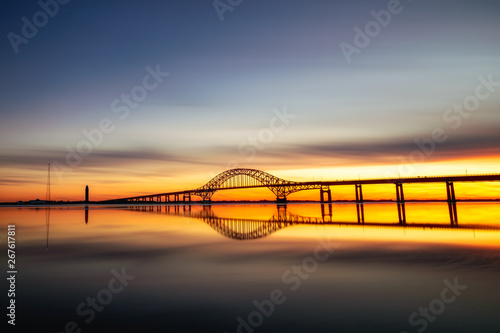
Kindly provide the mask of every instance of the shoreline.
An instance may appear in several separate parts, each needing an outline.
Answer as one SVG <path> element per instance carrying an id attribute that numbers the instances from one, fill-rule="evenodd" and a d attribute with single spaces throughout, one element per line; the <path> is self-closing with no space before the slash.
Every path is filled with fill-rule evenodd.
<path id="1" fill-rule="evenodd" d="M 77 206 L 111 206 L 115 205 L 126 206 L 164 206 L 195 205 L 201 206 L 206 205 L 242 204 L 254 205 L 257 204 L 276 204 L 280 205 L 293 204 L 361 204 L 355 200 L 333 200 L 330 202 L 323 202 L 312 200 L 291 200 L 284 202 L 280 202 L 268 200 L 256 201 L 247 200 L 213 201 L 208 203 L 202 201 L 182 202 L 156 202 L 152 201 L 136 202 L 132 202 L 128 203 L 124 202 L 109 202 L 109 200 L 104 202 L 96 201 L 91 202 L 77 201 L 56 202 L 44 203 L 46 202 L 34 203 L 24 202 L 20 203 L 16 202 L 10 202 L 0 203 L 0 207 L 44 207 Z M 456 199 L 456 203 L 496 203 L 500 202 L 500 199 Z M 415 199 L 413 200 L 405 200 L 404 203 L 448 203 L 447 199 L 429 199 L 423 200 Z M 364 200 L 362 204 L 371 204 L 376 203 L 384 204 L 399 203 L 395 200 Z"/>

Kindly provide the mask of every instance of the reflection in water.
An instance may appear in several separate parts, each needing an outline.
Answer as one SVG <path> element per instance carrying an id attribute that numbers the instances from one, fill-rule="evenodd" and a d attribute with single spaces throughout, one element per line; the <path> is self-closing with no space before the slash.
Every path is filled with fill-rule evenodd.
<path id="1" fill-rule="evenodd" d="M 225 217 L 219 217 L 212 209 L 212 205 L 203 205 L 201 210 L 192 210 L 192 205 L 182 205 L 182 210 L 180 205 L 134 206 L 128 206 L 127 208 L 132 210 L 144 212 L 153 212 L 199 219 L 207 224 L 216 231 L 222 235 L 229 238 L 239 240 L 250 240 L 266 237 L 279 230 L 296 225 L 338 225 L 382 227 L 403 228 L 414 228 L 426 230 L 438 229 L 463 230 L 483 230 L 500 231 L 500 228 L 490 226 L 486 227 L 482 226 L 458 226 L 453 220 L 450 226 L 437 223 L 428 223 L 410 224 L 406 223 L 406 215 L 404 218 L 405 223 L 368 223 L 364 221 L 364 211 L 363 204 L 356 203 L 356 207 L 358 219 L 358 223 L 346 222 L 336 222 L 332 221 L 332 204 L 321 204 L 321 218 L 317 217 L 308 217 L 296 214 L 289 213 L 286 205 L 278 205 L 274 214 L 269 219 L 257 218 Z M 398 213 L 401 217 L 401 209 L 398 205 Z"/>
<path id="2" fill-rule="evenodd" d="M 51 207 L 47 207 L 45 211 L 46 229 L 46 251 L 48 251 L 49 243 L 49 236 L 50 218 L 50 213 Z"/>
<path id="3" fill-rule="evenodd" d="M 200 219 L 219 233 L 226 237 L 239 240 L 245 240 L 256 239 L 268 236 L 273 233 L 283 228 L 293 225 L 293 221 L 298 221 L 301 217 L 287 214 L 286 206 L 278 206 L 278 210 L 270 219 L 266 221 L 255 219 L 229 218 L 220 218 L 215 215 L 210 206 L 206 206 L 202 211 L 195 213 L 189 214 L 189 217 Z"/>
<path id="4" fill-rule="evenodd" d="M 15 296 L 28 320 L 20 321 L 21 331 L 34 331 L 28 325 L 32 323 L 45 332 L 63 331 L 67 321 L 74 321 L 83 332 L 138 332 L 237 332 L 238 318 L 256 312 L 254 300 L 263 305 L 274 289 L 286 291 L 287 302 L 275 307 L 275 311 L 256 332 L 358 332 L 365 333 L 417 331 L 408 321 L 410 315 L 440 296 L 444 278 L 469 287 L 429 328 L 429 332 L 495 332 L 500 324 L 494 310 L 498 308 L 500 269 L 500 209 L 497 204 L 459 203 L 461 227 L 450 227 L 447 203 L 407 204 L 409 225 L 399 225 L 396 204 L 365 204 L 365 224 L 357 222 L 356 203 L 327 205 L 311 204 L 290 204 L 283 206 L 257 204 L 211 205 L 98 206 L 88 205 L 41 208 L 0 208 L 2 227 L 5 231 L 8 224 L 16 224 L 19 231 L 20 258 L 23 262 L 23 286 Z M 79 305 L 108 285 L 111 270 L 123 268 L 136 278 L 89 324 L 75 311 Z M 320 242 L 340 244 L 327 260 L 320 262 L 295 291 L 282 275 L 295 267 L 303 267 Z M 472 232 L 480 223 L 488 224 L 494 231 Z M 50 229 L 50 252 L 43 251 L 49 246 Z M 293 279 L 299 275 L 285 275 Z"/>

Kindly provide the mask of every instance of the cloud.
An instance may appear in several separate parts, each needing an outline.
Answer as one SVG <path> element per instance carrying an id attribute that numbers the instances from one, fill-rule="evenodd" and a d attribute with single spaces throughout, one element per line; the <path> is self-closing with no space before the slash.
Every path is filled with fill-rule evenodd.
<path id="1" fill-rule="evenodd" d="M 169 162 L 183 162 L 196 163 L 192 159 L 169 153 L 146 148 L 136 148 L 129 150 L 103 150 L 95 151 L 88 155 L 83 157 L 81 167 L 101 167 L 132 164 L 149 161 L 150 162 L 158 161 Z M 50 162 L 58 162 L 64 165 L 69 151 L 48 149 L 36 150 L 28 149 L 26 150 L 10 151 L 0 154 L 0 167 L 15 166 L 21 166 L 28 169 L 39 169 L 46 166 Z"/>
<path id="2" fill-rule="evenodd" d="M 431 145 L 429 136 L 413 139 L 407 138 L 366 142 L 339 142 L 335 141 L 304 144 L 290 144 L 263 150 L 257 159 L 274 160 L 283 163 L 287 161 L 299 161 L 304 164 L 309 160 L 332 160 L 342 163 L 363 164 L 378 163 L 387 164 L 400 163 L 400 156 L 406 157 L 416 150 L 422 150 L 415 142 L 425 142 L 428 149 Z M 434 143 L 435 147 L 433 153 L 428 155 L 427 162 L 445 161 L 463 158 L 483 157 L 497 155 L 500 151 L 500 133 L 484 130 L 482 135 L 477 134 L 459 137 L 451 137 L 443 143 Z"/>

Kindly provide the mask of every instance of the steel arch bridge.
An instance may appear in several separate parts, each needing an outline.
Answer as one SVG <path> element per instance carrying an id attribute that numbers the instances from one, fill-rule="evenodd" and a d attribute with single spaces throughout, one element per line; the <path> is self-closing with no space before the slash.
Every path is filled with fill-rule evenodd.
<path id="1" fill-rule="evenodd" d="M 276 196 L 278 201 L 285 201 L 287 196 L 298 191 L 314 189 L 320 189 L 322 185 L 312 184 L 306 184 L 282 179 L 260 170 L 252 169 L 237 168 L 224 171 L 210 180 L 207 184 L 193 191 L 193 194 L 201 197 L 205 201 L 209 201 L 216 191 L 224 189 L 233 189 L 257 187 L 268 187 Z"/>
<path id="2" fill-rule="evenodd" d="M 128 203 L 137 202 L 150 203 L 154 202 L 161 203 L 164 196 L 164 203 L 176 203 L 191 204 L 191 195 L 200 196 L 204 203 L 209 202 L 216 192 L 222 190 L 265 187 L 269 188 L 276 196 L 278 204 L 286 202 L 287 196 L 298 191 L 320 189 L 320 202 L 332 203 L 331 186 L 350 185 L 355 186 L 358 221 L 364 222 L 363 194 L 362 185 L 387 184 L 393 184 L 396 188 L 396 200 L 398 208 L 398 215 L 400 224 L 406 224 L 405 196 L 404 195 L 403 184 L 422 183 L 442 183 L 446 185 L 447 199 L 451 223 L 455 225 L 458 223 L 457 202 L 454 186 L 454 182 L 500 182 L 500 174 L 470 175 L 427 176 L 387 178 L 322 181 L 309 181 L 299 182 L 282 179 L 260 170 L 252 169 L 238 168 L 224 171 L 213 178 L 206 184 L 196 189 L 164 193 L 144 195 L 100 201 L 102 203 Z"/>

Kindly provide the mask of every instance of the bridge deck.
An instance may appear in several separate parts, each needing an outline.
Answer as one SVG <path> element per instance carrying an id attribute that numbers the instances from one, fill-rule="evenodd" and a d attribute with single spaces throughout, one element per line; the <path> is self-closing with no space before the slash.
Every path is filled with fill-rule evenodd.
<path id="1" fill-rule="evenodd" d="M 348 185 L 364 185 L 387 184 L 434 183 L 445 182 L 493 182 L 500 181 L 500 174 L 489 174 L 487 175 L 460 175 L 438 176 L 411 177 L 391 178 L 361 179 L 326 181 L 310 181 L 302 182 L 290 181 L 286 183 L 276 184 L 267 184 L 244 186 L 230 186 L 217 188 L 216 191 L 223 190 L 243 189 L 256 188 L 267 188 L 289 186 L 301 186 L 312 187 L 309 189 L 316 189 L 320 187 Z M 158 197 L 175 195 L 194 194 L 204 191 L 196 188 L 192 190 L 188 190 L 151 194 L 101 201 L 104 202 L 110 202 L 136 200 Z"/>

